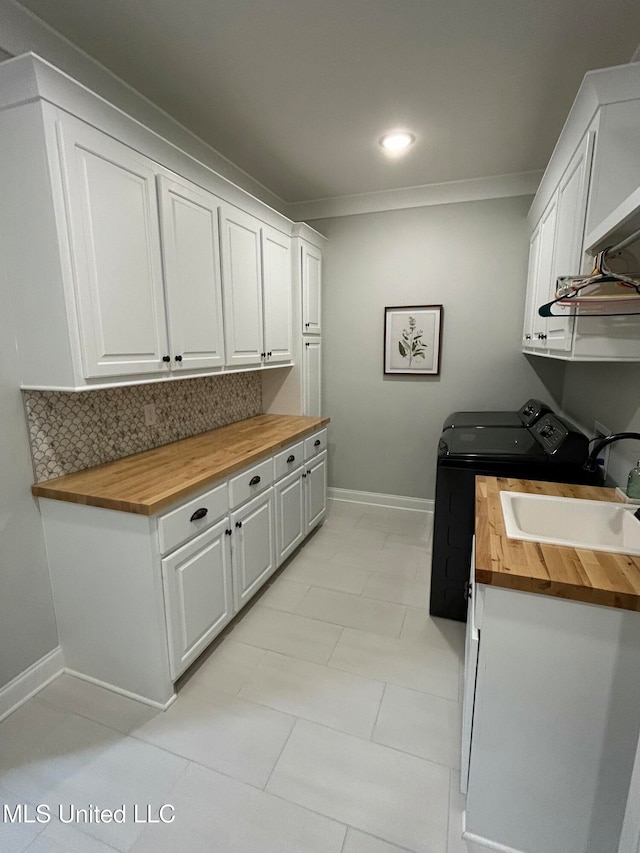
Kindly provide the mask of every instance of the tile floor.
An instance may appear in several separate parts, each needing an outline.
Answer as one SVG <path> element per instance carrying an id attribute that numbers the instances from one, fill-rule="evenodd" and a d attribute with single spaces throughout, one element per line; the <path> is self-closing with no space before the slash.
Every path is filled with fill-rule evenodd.
<path id="1" fill-rule="evenodd" d="M 0 823 L 0 853 L 107 853 L 112 850 L 151 853 L 467 853 L 460 836 L 463 799 L 459 793 L 459 764 L 463 625 L 428 617 L 430 516 L 424 513 L 331 501 L 327 520 L 180 684 L 178 699 L 165 714 L 68 676 L 62 676 L 0 724 L 0 804 L 29 804 L 31 818 L 38 803 L 50 805 L 52 818 L 48 823 Z M 126 822 L 70 822 L 69 807 L 125 808 Z M 173 823 L 150 823 L 163 803 L 175 808 Z"/>

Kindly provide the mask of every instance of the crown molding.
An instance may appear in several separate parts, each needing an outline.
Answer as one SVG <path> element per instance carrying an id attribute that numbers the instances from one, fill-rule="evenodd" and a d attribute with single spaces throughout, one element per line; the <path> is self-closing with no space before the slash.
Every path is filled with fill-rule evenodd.
<path id="1" fill-rule="evenodd" d="M 508 197 L 535 195 L 539 183 L 542 176 L 542 170 L 514 174 L 433 184 L 353 195 L 349 195 L 287 204 L 285 214 L 295 221 L 305 221 L 402 209 Z"/>

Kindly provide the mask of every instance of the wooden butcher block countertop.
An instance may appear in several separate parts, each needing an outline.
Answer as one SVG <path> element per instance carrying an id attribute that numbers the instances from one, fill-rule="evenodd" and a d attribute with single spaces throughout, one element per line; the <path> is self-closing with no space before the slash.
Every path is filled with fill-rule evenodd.
<path id="1" fill-rule="evenodd" d="M 32 493 L 36 496 L 146 515 L 151 515 L 179 500 L 208 486 L 295 441 L 305 437 L 329 423 L 330 418 L 280 415 L 261 415 L 150 450 L 32 486 Z"/>
<path id="2" fill-rule="evenodd" d="M 478 583 L 636 611 L 640 611 L 640 557 L 511 539 L 506 536 L 499 492 L 509 491 L 593 500 L 616 501 L 615 489 L 481 476 L 476 477 L 476 539 L 475 578 Z"/>

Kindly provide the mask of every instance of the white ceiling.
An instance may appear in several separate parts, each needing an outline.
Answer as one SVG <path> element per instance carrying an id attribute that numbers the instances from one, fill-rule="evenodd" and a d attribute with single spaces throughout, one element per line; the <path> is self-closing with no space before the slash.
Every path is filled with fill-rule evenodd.
<path id="1" fill-rule="evenodd" d="M 544 169 L 585 71 L 630 62 L 640 41 L 640 2 L 636 0 L 304 0 L 30 0 L 20 0 L 24 6 L 178 120 L 288 203 L 445 182 Z M 388 160 L 376 145 L 384 129 L 404 125 L 418 136 L 417 144 L 402 160 Z"/>

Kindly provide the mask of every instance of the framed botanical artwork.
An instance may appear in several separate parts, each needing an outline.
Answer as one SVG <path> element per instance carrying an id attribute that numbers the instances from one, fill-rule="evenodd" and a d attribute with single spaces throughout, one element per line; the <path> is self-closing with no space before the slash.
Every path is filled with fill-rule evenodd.
<path id="1" fill-rule="evenodd" d="M 443 319 L 443 305 L 438 305 L 386 307 L 384 327 L 384 374 L 421 375 L 439 375 Z"/>

